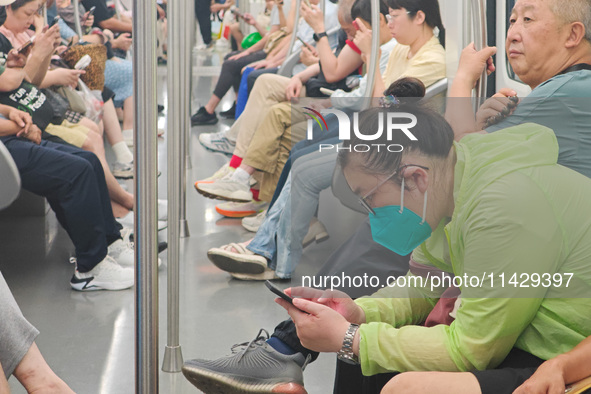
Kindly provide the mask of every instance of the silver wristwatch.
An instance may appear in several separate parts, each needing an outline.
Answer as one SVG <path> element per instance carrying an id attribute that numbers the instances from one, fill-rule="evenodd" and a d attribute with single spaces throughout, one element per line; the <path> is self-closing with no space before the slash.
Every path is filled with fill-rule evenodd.
<path id="1" fill-rule="evenodd" d="M 353 349 L 353 344 L 356 332 L 359 328 L 359 325 L 351 323 L 344 337 L 343 343 L 342 347 L 337 354 L 337 358 L 342 361 L 346 363 L 355 365 L 359 364 L 358 357 L 354 354 Z"/>

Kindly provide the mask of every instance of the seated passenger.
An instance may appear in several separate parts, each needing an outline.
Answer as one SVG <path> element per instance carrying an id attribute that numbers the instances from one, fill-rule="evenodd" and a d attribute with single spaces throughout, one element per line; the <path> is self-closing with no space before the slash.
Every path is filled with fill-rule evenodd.
<path id="1" fill-rule="evenodd" d="M 255 31 L 262 37 L 267 34 L 270 27 L 270 20 L 271 14 L 274 4 L 274 0 L 266 0 L 264 10 L 259 13 L 256 17 L 248 13 L 243 14 L 243 18 L 244 22 L 254 27 Z M 234 40 L 235 40 L 237 48 L 234 48 L 234 41 L 232 44 L 234 50 L 238 49 L 242 50 L 242 42 L 245 37 L 243 32 L 240 29 L 239 16 L 236 16 L 236 21 L 230 25 L 230 31 Z"/>
<path id="2" fill-rule="evenodd" d="M 255 243 L 251 245 L 247 242 L 238 247 L 232 245 L 211 249 L 207 256 L 217 265 L 223 259 L 223 269 L 247 279 L 242 275 L 249 272 L 248 279 L 290 278 L 302 254 L 302 244 L 316 211 L 320 192 L 330 186 L 336 162 L 336 150 L 319 152 L 315 143 L 315 150 L 295 161 L 294 168 L 299 172 L 292 174 L 291 181 L 295 183 L 287 189 L 280 205 L 274 207 L 273 223 L 268 225 L 255 239 Z M 390 1 L 390 16 L 401 14 L 385 27 L 400 42 L 391 52 L 387 62 L 381 62 L 381 68 L 386 70 L 382 75 L 387 86 L 398 78 L 416 75 L 425 85 L 429 85 L 445 77 L 445 52 L 442 45 L 444 33 L 437 1 L 428 0 L 420 2 L 413 1 L 403 5 L 401 1 Z M 367 59 L 371 35 L 361 19 L 370 18 L 369 8 L 360 1 L 355 3 L 352 13 L 363 16 L 357 20 L 361 30 L 357 32 L 355 41 Z M 360 104 L 362 92 L 350 97 L 344 92 L 338 90 L 330 99 L 336 108 L 355 109 Z M 335 138 L 334 144 L 338 143 L 338 126 L 336 122 L 329 123 L 328 133 L 322 133 L 323 142 L 329 142 L 323 138 Z M 232 184 L 234 173 L 231 177 L 219 180 L 224 186 Z M 198 187 L 211 191 L 216 183 L 203 185 Z M 439 40 L 434 36 L 433 30 L 437 26 L 439 30 Z M 385 48 L 382 48 L 382 58 L 387 55 Z M 358 91 L 364 89 L 365 83 L 363 80 Z"/>
<path id="3" fill-rule="evenodd" d="M 85 9 L 90 10 L 90 8 L 95 7 L 94 18 L 94 26 L 98 27 L 104 30 L 107 29 L 117 33 L 132 33 L 132 29 L 133 27 L 131 18 L 125 15 L 120 15 L 120 19 L 118 18 L 114 9 L 107 6 L 106 0 L 82 0 L 81 2 L 85 8 Z"/>
<path id="4" fill-rule="evenodd" d="M 124 215 L 133 208 L 134 202 L 133 195 L 124 190 L 112 174 L 106 160 L 102 136 L 99 134 L 97 125 L 89 119 L 85 119 L 95 128 L 91 131 L 86 127 L 89 123 L 73 124 L 58 117 L 53 111 L 51 106 L 44 93 L 36 87 L 48 87 L 54 85 L 76 85 L 81 71 L 62 69 L 47 71 L 48 65 L 54 49 L 59 41 L 59 31 L 57 26 L 54 26 L 45 33 L 38 33 L 26 67 L 36 72 L 22 73 L 18 88 L 20 93 L 14 92 L 18 89 L 1 89 L 0 102 L 19 109 L 21 96 L 26 95 L 31 103 L 35 101 L 45 105 L 29 105 L 28 110 L 34 118 L 34 123 L 41 128 L 47 138 L 57 137 L 73 145 L 95 153 L 101 161 L 114 207 L 119 217 Z M 6 8 L 6 20 L 0 28 L 0 50 L 5 56 L 13 50 L 13 46 L 18 48 L 29 39 L 28 27 L 35 21 L 38 31 L 43 31 L 43 22 L 36 12 L 41 5 L 41 0 L 17 0 Z M 25 78 L 26 74 L 35 77 L 31 84 Z"/>
<path id="5" fill-rule="evenodd" d="M 426 277 L 410 267 L 406 285 L 383 289 L 369 297 L 354 301 L 341 294 L 332 297 L 319 291 L 293 290 L 287 294 L 309 298 L 294 301 L 294 307 L 279 299 L 294 321 L 302 345 L 313 350 L 339 353 L 339 360 L 359 362 L 364 376 L 395 372 L 422 370 L 435 371 L 467 371 L 493 368 L 512 357 L 518 360 L 523 351 L 536 357 L 516 364 L 523 367 L 537 366 L 545 359 L 553 357 L 575 346 L 591 333 L 591 306 L 585 297 L 591 297 L 591 276 L 585 262 L 591 257 L 591 207 L 584 202 L 591 189 L 591 179 L 557 164 L 558 146 L 554 133 L 546 127 L 528 123 L 484 135 L 476 134 L 455 144 L 453 130 L 441 116 L 425 108 L 402 103 L 389 111 L 413 113 L 418 121 L 411 133 L 418 139 L 412 142 L 402 133 L 394 133 L 391 140 L 381 137 L 376 143 L 404 145 L 403 153 L 393 153 L 371 149 L 366 153 L 340 151 L 339 160 L 348 183 L 369 213 L 372 234 L 375 241 L 401 255 L 413 251 L 413 259 L 419 254 L 422 271 L 437 268 L 456 277 L 481 277 L 484 272 L 495 277 L 519 277 L 525 273 L 573 278 L 567 289 L 562 280 L 548 287 L 534 286 L 527 289 L 488 282 L 475 286 L 466 282 L 458 286 L 463 295 L 453 312 L 451 325 L 421 326 L 446 288 L 413 278 Z M 359 122 L 363 134 L 370 134 L 378 128 L 380 108 L 363 112 Z M 356 136 L 344 145 L 352 146 L 365 143 Z M 351 349 L 342 348 L 345 335 L 353 341 Z M 560 343 L 547 342 L 549 336 L 560 337 Z M 445 255 L 443 261 L 432 261 L 433 256 Z M 442 245 L 438 239 L 448 239 Z M 432 247 L 444 246 L 444 251 Z"/>
<path id="6" fill-rule="evenodd" d="M 318 42 L 318 51 L 321 57 L 321 62 L 310 66 L 290 79 L 282 76 L 269 74 L 259 78 L 248 101 L 243 115 L 234 123 L 229 132 L 237 135 L 237 141 L 230 164 L 225 165 L 212 176 L 203 181 L 196 181 L 195 186 L 196 190 L 207 197 L 213 197 L 233 201 L 249 202 L 254 199 L 250 189 L 250 176 L 259 168 L 261 175 L 257 201 L 270 201 L 278 178 L 289 154 L 292 145 L 305 137 L 306 127 L 305 109 L 298 106 L 292 106 L 290 101 L 299 97 L 326 97 L 313 83 L 328 87 L 329 83 L 346 88 L 345 78 L 358 70 L 362 63 L 358 50 L 351 41 L 341 41 L 342 49 L 338 56 L 334 54 L 327 38 L 323 37 Z M 355 31 L 351 23 L 351 2 L 340 2 L 338 10 L 338 18 L 343 30 L 348 31 L 351 39 Z M 392 40 L 383 16 L 381 30 L 382 59 L 385 66 L 389 54 L 396 42 Z M 315 13 L 317 23 L 309 24 L 315 31 L 325 31 L 323 14 L 319 10 Z M 302 7 L 304 20 L 311 21 L 307 16 L 313 14 L 309 8 Z M 381 12 L 386 15 L 387 9 L 385 3 L 381 3 Z M 230 178 L 219 179 L 226 174 L 231 174 Z M 350 92 L 349 97 L 356 96 Z"/>
<path id="7" fill-rule="evenodd" d="M 219 78 L 213 93 L 207 104 L 203 106 L 191 118 L 192 126 L 213 124 L 217 123 L 218 119 L 214 110 L 231 87 L 238 93 L 241 80 L 242 69 L 249 64 L 259 62 L 252 66 L 259 69 L 273 70 L 274 74 L 283 61 L 289 48 L 290 35 L 283 36 L 280 42 L 274 45 L 270 51 L 266 45 L 270 37 L 281 37 L 279 30 L 279 16 L 271 19 L 271 28 L 268 34 L 260 41 L 246 50 L 239 53 L 233 52 L 226 56 Z M 338 27 L 338 21 L 336 17 L 337 7 L 328 0 L 325 0 L 325 10 L 327 18 L 326 32 Z M 297 34 L 303 41 L 308 42 L 312 40 L 314 32 L 302 17 L 298 23 Z M 289 14 L 286 19 L 288 24 L 285 31 L 290 33 L 293 28 L 295 16 L 295 1 L 293 1 Z M 336 47 L 336 34 L 332 34 L 329 38 L 332 47 Z M 294 45 L 294 52 L 299 50 L 303 44 L 297 39 Z M 303 67 L 294 69 L 295 73 L 302 71 Z M 311 4 L 318 4 L 319 0 L 312 0 Z"/>
<path id="8" fill-rule="evenodd" d="M 51 369 L 44 359 L 35 342 L 35 338 L 39 335 L 39 331 L 27 321 L 22 314 L 4 278 L 0 272 L 0 314 L 2 318 L 0 322 L 0 367 L 2 371 L 0 375 L 0 393 L 9 394 L 10 391 L 7 380 L 11 375 L 15 376 L 29 393 L 39 393 L 48 392 L 68 394 L 74 393 Z"/>

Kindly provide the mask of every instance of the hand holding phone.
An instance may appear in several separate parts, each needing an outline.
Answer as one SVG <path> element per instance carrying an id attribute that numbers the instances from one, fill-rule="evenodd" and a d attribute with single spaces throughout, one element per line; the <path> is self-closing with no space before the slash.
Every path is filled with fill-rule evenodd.
<path id="1" fill-rule="evenodd" d="M 360 30 L 359 26 L 356 20 L 354 20 L 353 19 L 352 24 L 355 29 L 356 30 Z"/>
<path id="2" fill-rule="evenodd" d="M 293 305 L 293 299 L 276 286 L 271 282 L 267 280 L 266 279 L 265 284 L 269 290 L 290 304 L 295 307 L 295 305 Z M 300 309 L 296 307 L 299 310 L 305 313 L 309 313 L 304 311 Z"/>
<path id="3" fill-rule="evenodd" d="M 60 17 L 59 15 L 55 17 L 49 25 L 49 28 L 53 27 L 58 21 L 59 21 Z"/>
<path id="4" fill-rule="evenodd" d="M 33 37 L 18 49 L 17 51 L 19 54 L 24 53 L 33 45 L 33 41 L 34 37 Z"/>
<path id="5" fill-rule="evenodd" d="M 305 47 L 309 50 L 312 51 L 313 48 L 312 47 L 309 43 L 305 42 L 304 40 L 299 37 L 295 37 L 302 43 L 302 45 Z"/>
<path id="6" fill-rule="evenodd" d="M 303 1 L 306 5 L 308 8 L 312 8 L 311 4 L 309 0 L 303 0 Z"/>

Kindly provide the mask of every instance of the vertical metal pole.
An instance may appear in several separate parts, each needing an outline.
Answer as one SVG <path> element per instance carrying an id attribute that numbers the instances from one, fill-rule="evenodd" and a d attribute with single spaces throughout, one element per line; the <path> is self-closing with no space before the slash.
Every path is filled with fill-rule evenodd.
<path id="1" fill-rule="evenodd" d="M 80 18 L 79 7 L 79 1 L 77 0 L 73 0 L 72 2 L 74 9 L 74 17 L 76 33 L 81 41 L 83 35 Z"/>
<path id="2" fill-rule="evenodd" d="M 477 0 L 472 2 L 471 3 L 471 15 L 473 30 L 474 43 L 476 50 L 480 50 L 487 46 L 487 31 L 486 8 L 484 0 Z M 484 69 L 475 89 L 476 99 L 474 104 L 476 112 L 485 99 L 487 92 L 487 70 Z"/>
<path id="3" fill-rule="evenodd" d="M 184 196 L 183 188 L 184 158 L 184 140 L 186 123 L 184 119 L 184 97 L 186 88 L 183 61 L 186 56 L 184 45 L 184 40 L 188 39 L 186 32 L 185 0 L 168 2 L 168 57 L 167 70 L 168 106 L 167 127 L 168 187 L 168 266 L 167 289 L 167 341 L 162 368 L 166 372 L 180 372 L 183 362 L 181 348 L 179 344 L 179 280 L 180 222 L 181 218 L 180 203 Z"/>
<path id="4" fill-rule="evenodd" d="M 363 106 L 364 109 L 370 106 L 372 100 L 375 83 L 376 69 L 379 63 L 379 28 L 380 24 L 379 13 L 379 0 L 371 0 L 371 10 L 372 34 L 370 62 L 369 61 L 370 67 L 367 72 L 367 80 L 365 96 L 365 102 Z"/>
<path id="5" fill-rule="evenodd" d="M 186 65 L 187 67 L 187 107 L 186 116 L 187 126 L 185 138 L 185 149 L 186 157 L 185 168 L 188 170 L 192 168 L 191 155 L 191 123 L 190 119 L 191 111 L 191 104 L 193 83 L 193 49 L 195 46 L 195 33 L 196 29 L 195 6 L 194 0 L 187 0 L 187 5 L 185 14 L 188 19 L 188 31 L 190 32 L 187 51 L 189 57 Z M 183 209 L 186 209 L 186 203 L 183 204 Z M 186 218 L 186 215 L 181 216 Z M 186 236 L 189 236 L 187 231 Z"/>
<path id="6" fill-rule="evenodd" d="M 189 18 L 195 19 L 193 15 L 187 12 L 190 2 L 194 4 L 194 0 L 178 0 L 183 7 L 179 15 L 178 24 L 179 34 L 178 47 L 180 51 L 179 62 L 179 68 L 181 79 L 176 87 L 179 92 L 180 101 L 178 102 L 180 125 L 180 148 L 177 152 L 177 156 L 181 159 L 180 166 L 180 197 L 179 201 L 180 207 L 180 238 L 186 238 L 190 236 L 188 222 L 186 216 L 186 192 L 187 168 L 190 161 L 188 146 L 191 123 L 190 124 L 191 97 L 190 82 L 192 74 L 191 55 L 191 41 L 189 35 L 185 33 L 189 30 Z"/>
<path id="7" fill-rule="evenodd" d="M 157 79 L 156 68 L 156 11 L 155 2 L 140 0 L 133 0 L 133 44 L 136 52 L 133 58 L 135 110 L 134 134 L 135 142 L 135 208 L 134 212 L 135 220 L 134 228 L 135 234 L 135 310 L 136 328 L 135 361 L 135 392 L 143 394 L 158 394 L 158 300 L 157 251 L 157 136 L 153 131 L 157 129 L 156 90 Z"/>
<path id="8" fill-rule="evenodd" d="M 296 41 L 296 37 L 298 33 L 298 30 L 300 15 L 301 0 L 296 0 L 296 9 L 294 23 L 290 40 L 289 48 L 286 56 L 286 60 L 293 52 L 294 46 Z"/>

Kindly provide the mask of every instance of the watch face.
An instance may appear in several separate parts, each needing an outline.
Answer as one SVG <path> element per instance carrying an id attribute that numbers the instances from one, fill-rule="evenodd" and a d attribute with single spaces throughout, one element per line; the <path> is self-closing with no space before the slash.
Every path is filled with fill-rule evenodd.
<path id="1" fill-rule="evenodd" d="M 356 365 L 360 364 L 356 361 L 348 357 L 339 355 L 336 357 L 341 361 L 345 362 L 347 364 L 352 365 Z"/>

